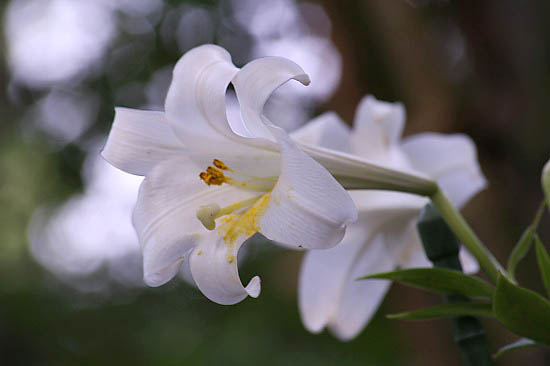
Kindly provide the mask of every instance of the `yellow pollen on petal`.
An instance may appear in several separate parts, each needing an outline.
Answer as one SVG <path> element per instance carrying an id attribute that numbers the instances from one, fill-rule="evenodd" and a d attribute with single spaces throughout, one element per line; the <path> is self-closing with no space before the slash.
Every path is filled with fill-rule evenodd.
<path id="1" fill-rule="evenodd" d="M 250 237 L 251 236 L 260 230 L 259 221 L 265 212 L 269 205 L 271 194 L 267 193 L 260 197 L 254 205 L 245 212 L 241 214 L 235 214 L 221 218 L 222 224 L 218 230 L 218 234 L 223 236 L 224 241 L 228 247 L 228 252 L 232 253 L 237 239 L 242 236 Z M 235 258 L 232 254 L 226 256 L 228 263 L 232 263 Z"/>

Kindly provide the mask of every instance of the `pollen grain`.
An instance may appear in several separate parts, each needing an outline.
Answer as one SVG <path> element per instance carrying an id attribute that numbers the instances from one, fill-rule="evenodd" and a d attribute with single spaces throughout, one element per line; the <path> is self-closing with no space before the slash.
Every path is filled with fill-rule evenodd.
<path id="1" fill-rule="evenodd" d="M 258 199 L 256 203 L 245 212 L 241 214 L 234 214 L 228 217 L 222 218 L 222 224 L 218 231 L 219 234 L 223 236 L 224 241 L 228 246 L 229 248 L 233 248 L 238 238 L 243 235 L 247 237 L 251 236 L 260 230 L 259 220 L 263 215 L 268 207 L 271 199 L 271 194 L 267 193 Z"/>

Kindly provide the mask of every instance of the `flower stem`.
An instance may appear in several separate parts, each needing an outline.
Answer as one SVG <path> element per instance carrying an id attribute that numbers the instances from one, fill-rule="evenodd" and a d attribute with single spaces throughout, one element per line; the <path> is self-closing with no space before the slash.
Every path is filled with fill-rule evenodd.
<path id="1" fill-rule="evenodd" d="M 496 283 L 499 272 L 505 274 L 506 272 L 496 259 L 476 235 L 462 216 L 454 207 L 449 200 L 439 188 L 430 198 L 447 224 L 462 243 L 478 261 L 481 267 L 492 281 Z"/>

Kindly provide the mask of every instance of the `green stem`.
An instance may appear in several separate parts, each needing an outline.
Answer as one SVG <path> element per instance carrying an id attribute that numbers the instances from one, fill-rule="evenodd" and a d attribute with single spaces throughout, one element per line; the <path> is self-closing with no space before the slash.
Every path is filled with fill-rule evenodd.
<path id="1" fill-rule="evenodd" d="M 468 224 L 440 189 L 438 189 L 430 198 L 447 224 L 462 243 L 478 261 L 481 267 L 492 281 L 496 283 L 499 272 L 506 273 L 503 268 L 489 250 L 485 246 L 473 231 Z"/>
<path id="2" fill-rule="evenodd" d="M 542 200 L 535 215 L 531 224 L 531 228 L 532 227 L 534 232 L 536 232 L 538 228 L 541 218 L 544 213 L 546 206 L 547 205 L 546 200 Z"/>

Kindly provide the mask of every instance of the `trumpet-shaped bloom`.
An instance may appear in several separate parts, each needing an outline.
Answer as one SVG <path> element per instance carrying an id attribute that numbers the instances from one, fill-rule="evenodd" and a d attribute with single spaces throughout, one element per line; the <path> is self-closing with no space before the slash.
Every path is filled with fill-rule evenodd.
<path id="1" fill-rule="evenodd" d="M 285 58 L 271 57 L 254 60 L 240 69 L 234 66 L 227 51 L 215 45 L 204 45 L 187 52 L 176 64 L 163 112 L 117 108 L 113 125 L 102 155 L 111 164 L 129 173 L 145 176 L 133 215 L 133 221 L 142 248 L 145 282 L 152 287 L 162 285 L 176 275 L 182 265 L 188 265 L 196 285 L 212 301 L 222 304 L 237 303 L 248 296 L 257 297 L 260 292 L 260 279 L 256 276 L 244 287 L 239 277 L 237 263 L 239 249 L 245 240 L 257 232 L 283 245 L 299 248 L 329 248 L 340 242 L 348 224 L 357 220 L 357 211 L 350 196 L 325 168 L 297 147 L 285 132 L 271 123 L 261 112 L 272 91 L 292 78 L 307 86 L 309 78 L 299 66 Z M 226 90 L 232 82 L 240 105 L 241 119 L 229 121 L 226 114 Z"/>
<path id="2" fill-rule="evenodd" d="M 390 286 L 390 281 L 354 281 L 357 277 L 401 268 L 431 266 L 424 254 L 415 226 L 416 218 L 429 199 L 405 193 L 374 190 L 355 190 L 350 193 L 359 211 L 359 220 L 349 227 L 341 244 L 331 249 L 306 253 L 301 270 L 299 286 L 299 307 L 305 327 L 312 332 L 319 332 L 327 326 L 340 340 L 348 340 L 355 337 L 366 325 L 375 312 Z M 353 129 L 349 129 L 334 113 L 328 113 L 320 116 L 291 135 L 295 140 L 307 145 L 319 145 L 361 156 L 379 164 L 396 169 L 428 176 L 435 180 L 457 207 L 461 207 L 486 184 L 477 161 L 475 146 L 467 136 L 458 134 L 450 135 L 431 133 L 420 134 L 401 140 L 405 119 L 404 107 L 398 103 L 381 102 L 368 95 L 361 102 L 356 113 Z M 468 253 L 461 250 L 461 261 L 466 272 L 477 272 L 477 261 Z"/>

